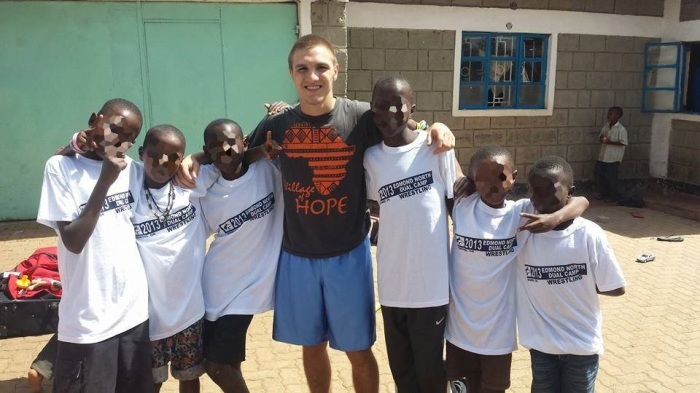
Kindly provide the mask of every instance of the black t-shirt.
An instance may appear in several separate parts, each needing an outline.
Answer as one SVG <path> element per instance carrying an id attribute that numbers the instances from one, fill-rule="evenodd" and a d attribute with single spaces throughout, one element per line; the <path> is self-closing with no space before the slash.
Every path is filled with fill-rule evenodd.
<path id="1" fill-rule="evenodd" d="M 343 254 L 357 247 L 365 238 L 369 229 L 369 220 L 366 207 L 366 189 L 363 165 L 363 157 L 366 148 L 380 142 L 381 137 L 372 120 L 368 103 L 337 98 L 335 106 L 330 113 L 320 116 L 309 116 L 302 113 L 299 106 L 263 120 L 250 136 L 251 147 L 265 143 L 267 131 L 272 131 L 273 138 L 283 149 L 279 157 L 283 183 L 285 211 L 283 247 L 285 251 L 298 256 L 313 258 L 324 258 Z"/>

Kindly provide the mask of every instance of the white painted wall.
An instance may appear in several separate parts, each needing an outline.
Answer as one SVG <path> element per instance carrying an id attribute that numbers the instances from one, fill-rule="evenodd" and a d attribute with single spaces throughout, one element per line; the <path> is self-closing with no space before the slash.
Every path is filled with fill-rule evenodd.
<path id="1" fill-rule="evenodd" d="M 562 33 L 652 37 L 661 36 L 662 26 L 658 17 L 633 16 L 576 12 L 520 9 L 516 10 L 495 8 L 451 7 L 423 5 L 406 5 L 350 2 L 347 8 L 347 27 L 413 29 L 417 28 L 433 30 L 457 30 L 554 34 Z M 505 25 L 512 22 L 512 29 L 508 30 Z"/>
<path id="2" fill-rule="evenodd" d="M 685 114 L 657 113 L 653 115 L 652 126 L 652 132 L 650 158 L 650 174 L 652 177 L 665 178 L 668 172 L 668 159 L 670 143 L 671 125 L 673 119 L 678 119 L 694 121 L 700 121 L 700 115 Z M 686 41 L 687 42 L 700 41 L 700 21 L 693 21 L 679 22 L 680 4 L 681 0 L 665 0 L 665 6 L 664 15 L 660 37 L 662 42 Z"/>
<path id="3" fill-rule="evenodd" d="M 297 2 L 298 6 L 299 36 L 307 35 L 312 33 L 311 12 L 311 4 L 313 0 L 298 0 Z"/>

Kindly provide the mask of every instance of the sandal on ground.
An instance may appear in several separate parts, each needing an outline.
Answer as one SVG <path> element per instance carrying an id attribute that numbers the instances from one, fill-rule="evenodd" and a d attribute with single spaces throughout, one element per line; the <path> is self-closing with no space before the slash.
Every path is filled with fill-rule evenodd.
<path id="1" fill-rule="evenodd" d="M 659 241 L 674 242 L 683 242 L 684 240 L 684 238 L 680 236 L 672 235 L 668 235 L 670 236 L 664 236 L 658 237 L 655 239 Z"/>
<path id="2" fill-rule="evenodd" d="M 653 254 L 649 253 L 645 253 L 640 255 L 636 258 L 636 262 L 643 263 L 645 263 L 650 262 L 655 260 L 655 256 Z"/>

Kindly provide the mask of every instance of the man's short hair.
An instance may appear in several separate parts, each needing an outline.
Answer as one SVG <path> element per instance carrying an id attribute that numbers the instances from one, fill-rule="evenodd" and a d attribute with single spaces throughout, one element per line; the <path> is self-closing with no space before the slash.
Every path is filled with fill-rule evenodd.
<path id="1" fill-rule="evenodd" d="M 561 157 L 557 156 L 546 156 L 539 159 L 535 162 L 530 170 L 530 175 L 535 174 L 546 177 L 548 172 L 561 172 L 562 176 L 561 180 L 564 186 L 571 188 L 573 186 L 574 178 L 573 171 L 569 163 Z"/>
<path id="2" fill-rule="evenodd" d="M 305 35 L 297 39 L 290 51 L 288 57 L 288 64 L 290 71 L 293 66 L 292 61 L 292 57 L 295 52 L 302 49 L 307 50 L 318 46 L 322 46 L 328 49 L 333 55 L 333 63 L 337 65 L 337 58 L 336 60 L 335 50 L 330 42 L 322 37 L 312 34 L 308 34 L 310 35 Z"/>

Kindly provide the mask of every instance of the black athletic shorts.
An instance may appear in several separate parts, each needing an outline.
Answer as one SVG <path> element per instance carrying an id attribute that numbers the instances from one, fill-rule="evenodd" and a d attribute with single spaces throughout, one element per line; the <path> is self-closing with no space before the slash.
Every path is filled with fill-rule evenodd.
<path id="1" fill-rule="evenodd" d="M 235 366 L 245 360 L 247 331 L 254 315 L 225 315 L 214 321 L 205 320 L 203 329 L 204 351 L 204 356 L 207 361 Z"/>
<path id="2" fill-rule="evenodd" d="M 154 391 L 154 387 L 151 366 L 152 351 L 149 336 L 149 325 L 146 321 L 118 335 L 97 343 L 89 344 L 78 344 L 59 341 L 54 369 L 54 392 L 66 393 L 89 392 L 139 392 L 149 393 Z"/>

